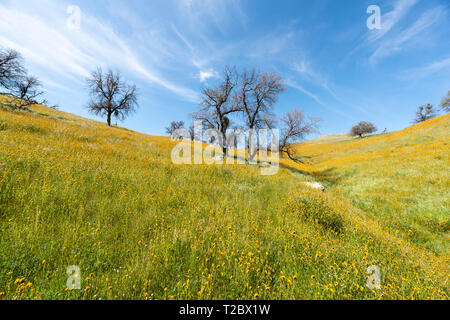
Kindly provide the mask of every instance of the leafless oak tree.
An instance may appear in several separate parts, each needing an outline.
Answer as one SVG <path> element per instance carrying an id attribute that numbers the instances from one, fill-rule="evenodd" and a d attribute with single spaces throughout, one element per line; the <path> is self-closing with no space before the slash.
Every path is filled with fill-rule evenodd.
<path id="1" fill-rule="evenodd" d="M 15 81 L 10 90 L 10 94 L 15 98 L 14 104 L 19 107 L 24 108 L 34 104 L 46 104 L 46 99 L 38 100 L 44 93 L 41 89 L 42 85 L 40 81 L 36 77 L 32 76 L 26 76 L 25 78 Z"/>
<path id="2" fill-rule="evenodd" d="M 275 122 L 275 118 L 272 112 L 273 106 L 278 100 L 280 93 L 285 90 L 281 77 L 274 73 L 262 73 L 253 69 L 251 72 L 245 71 L 239 76 L 239 86 L 237 92 L 234 97 L 234 103 L 243 116 L 250 134 L 254 134 L 252 130 L 263 128 L 272 128 Z M 249 137 L 249 141 L 247 145 L 248 149 L 248 155 L 250 161 L 255 157 L 257 150 L 251 150 L 250 145 L 250 141 L 253 137 Z"/>
<path id="3" fill-rule="evenodd" d="M 170 135 L 171 137 L 175 139 L 174 134 L 176 130 L 184 128 L 184 122 L 182 121 L 172 121 L 170 125 L 166 129 L 166 133 Z"/>
<path id="4" fill-rule="evenodd" d="M 99 68 L 92 73 L 90 78 L 87 79 L 88 86 L 90 90 L 90 97 L 91 99 L 88 105 L 88 110 L 92 113 L 96 115 L 106 116 L 108 126 L 111 126 L 111 120 L 113 116 L 123 121 L 128 115 L 136 111 L 138 106 L 137 97 L 137 90 L 135 85 L 128 85 L 122 80 L 119 72 L 114 72 L 110 70 L 105 73 Z"/>
<path id="5" fill-rule="evenodd" d="M 14 106 L 21 108 L 24 108 L 34 104 L 46 104 L 45 100 L 38 100 L 44 93 L 41 89 L 42 85 L 40 81 L 34 76 L 27 75 L 27 71 L 23 66 L 23 59 L 19 52 L 9 49 L 4 50 L 0 49 L 0 86 L 7 90 L 3 93 L 12 97 Z"/>
<path id="6" fill-rule="evenodd" d="M 428 104 L 424 106 L 420 106 L 416 112 L 416 116 L 413 121 L 413 123 L 420 123 L 426 121 L 435 117 L 436 115 L 436 111 L 432 105 L 430 104 Z"/>
<path id="7" fill-rule="evenodd" d="M 287 113 L 280 119 L 282 126 L 279 147 L 279 151 L 287 155 L 293 161 L 302 163 L 303 162 L 296 157 L 296 152 L 295 148 L 293 144 L 300 141 L 304 139 L 306 135 L 316 132 L 318 132 L 318 123 L 322 120 L 318 118 L 306 117 L 302 110 L 296 109 L 292 111 Z"/>
<path id="8" fill-rule="evenodd" d="M 9 49 L 5 50 L 0 49 L 0 87 L 7 89 L 11 89 L 15 83 L 22 80 L 26 75 L 26 71 L 22 64 L 23 62 L 22 56 L 17 51 Z"/>
<path id="9" fill-rule="evenodd" d="M 201 110 L 191 115 L 194 120 L 201 121 L 205 127 L 217 130 L 220 136 L 221 141 L 218 142 L 222 147 L 224 155 L 227 153 L 226 138 L 226 132 L 230 125 L 230 120 L 229 116 L 233 113 L 239 111 L 232 102 L 232 94 L 237 84 L 236 81 L 236 73 L 234 69 L 226 67 L 221 80 L 217 87 L 203 89 L 201 100 Z"/>

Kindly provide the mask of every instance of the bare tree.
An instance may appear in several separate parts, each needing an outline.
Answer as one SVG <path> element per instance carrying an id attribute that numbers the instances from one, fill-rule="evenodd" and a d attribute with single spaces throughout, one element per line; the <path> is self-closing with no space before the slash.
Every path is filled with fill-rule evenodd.
<path id="1" fill-rule="evenodd" d="M 236 86 L 236 74 L 235 70 L 228 67 L 226 67 L 223 73 L 223 77 L 217 87 L 213 88 L 206 88 L 202 91 L 201 104 L 201 110 L 191 115 L 194 120 L 202 121 L 205 127 L 217 130 L 220 136 L 221 141 L 218 141 L 222 148 L 224 155 L 227 153 L 226 138 L 226 132 L 230 125 L 230 120 L 229 115 L 238 111 L 237 107 L 232 102 L 232 93 Z"/>
<path id="2" fill-rule="evenodd" d="M 27 75 L 27 71 L 23 66 L 23 57 L 16 51 L 11 49 L 3 50 L 0 49 L 0 87 L 7 89 L 4 93 L 12 97 L 12 101 L 15 106 L 20 108 L 24 108 L 34 104 L 45 104 L 47 100 L 37 100 L 45 93 L 41 90 L 42 84 L 35 76 Z"/>
<path id="3" fill-rule="evenodd" d="M 26 76 L 25 78 L 15 81 L 10 90 L 10 94 L 15 97 L 14 104 L 19 107 L 24 108 L 34 104 L 45 104 L 48 102 L 44 99 L 38 100 L 44 93 L 41 89 L 42 85 L 40 81 L 36 77 L 32 76 Z"/>
<path id="4" fill-rule="evenodd" d="M 194 141 L 196 138 L 195 130 L 195 126 L 194 125 L 190 125 L 192 126 L 189 126 L 188 130 L 191 137 L 191 141 Z"/>
<path id="5" fill-rule="evenodd" d="M 447 96 L 442 98 L 440 105 L 442 111 L 446 113 L 450 112 L 450 91 L 448 91 Z"/>
<path id="6" fill-rule="evenodd" d="M 191 141 L 202 141 L 203 137 L 202 136 L 202 131 L 197 131 L 195 126 L 193 123 L 188 129 L 191 139 Z"/>
<path id="7" fill-rule="evenodd" d="M 99 68 L 92 73 L 90 78 L 87 79 L 88 86 L 90 90 L 90 97 L 91 99 L 87 107 L 90 112 L 96 115 L 106 116 L 108 126 L 111 126 L 111 118 L 113 116 L 120 120 L 124 120 L 128 115 L 136 111 L 138 106 L 137 97 L 137 90 L 135 85 L 128 85 L 122 80 L 119 72 L 114 72 L 110 70 L 104 74 L 101 68 Z"/>
<path id="8" fill-rule="evenodd" d="M 11 89 L 15 83 L 22 80 L 26 76 L 26 71 L 22 64 L 23 62 L 22 56 L 17 51 L 10 49 L 4 50 L 0 49 L 0 87 L 7 89 Z"/>
<path id="9" fill-rule="evenodd" d="M 171 137 L 175 139 L 174 134 L 176 131 L 176 130 L 184 128 L 184 122 L 182 121 L 172 121 L 169 127 L 166 128 L 166 133 L 170 135 Z"/>
<path id="10" fill-rule="evenodd" d="M 303 162 L 296 157 L 296 152 L 295 148 L 293 144 L 300 141 L 304 139 L 306 135 L 316 132 L 318 132 L 318 124 L 322 119 L 310 117 L 306 117 L 302 110 L 296 109 L 291 112 L 286 113 L 281 119 L 282 126 L 279 147 L 279 151 L 286 154 L 293 161 L 302 163 Z"/>
<path id="11" fill-rule="evenodd" d="M 352 127 L 350 131 L 350 135 L 362 137 L 364 134 L 368 134 L 373 133 L 377 131 L 377 129 L 375 125 L 369 122 L 363 121 L 362 121 L 358 123 L 358 125 Z"/>
<path id="12" fill-rule="evenodd" d="M 435 117 L 436 115 L 436 111 L 432 105 L 430 104 L 428 104 L 424 106 L 420 106 L 416 112 L 416 116 L 414 120 L 413 119 L 413 123 L 420 123 L 426 121 Z"/>
<path id="13" fill-rule="evenodd" d="M 248 129 L 252 136 L 254 129 L 265 128 L 272 128 L 275 121 L 274 115 L 272 114 L 273 106 L 278 100 L 280 93 L 285 90 L 281 77 L 274 73 L 263 73 L 253 70 L 250 72 L 244 71 L 240 77 L 239 82 L 239 87 L 234 98 L 234 102 L 238 110 L 242 112 Z M 250 145 L 251 136 L 247 145 L 249 160 L 252 160 L 256 154 L 257 150 L 251 150 Z"/>

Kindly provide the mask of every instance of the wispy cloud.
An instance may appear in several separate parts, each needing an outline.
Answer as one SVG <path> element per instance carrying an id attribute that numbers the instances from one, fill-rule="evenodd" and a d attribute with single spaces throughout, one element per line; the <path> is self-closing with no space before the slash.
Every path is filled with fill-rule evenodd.
<path id="1" fill-rule="evenodd" d="M 450 74 L 450 56 L 441 60 L 437 60 L 425 66 L 416 68 L 409 69 L 402 72 L 399 76 L 400 79 L 405 80 L 411 81 L 411 79 L 416 80 L 423 79 L 436 74 L 445 72 L 446 74 Z"/>
<path id="2" fill-rule="evenodd" d="M 327 91 L 332 95 L 334 96 L 335 95 L 334 91 L 330 89 L 329 82 L 327 78 L 312 68 L 310 62 L 308 62 L 308 61 L 304 59 L 299 62 L 294 63 L 292 68 L 295 71 L 307 80 L 319 86 Z"/>
<path id="3" fill-rule="evenodd" d="M 204 28 L 210 28 L 212 23 L 222 34 L 226 34 L 228 25 L 238 22 L 245 26 L 246 24 L 246 15 L 240 6 L 240 2 L 236 0 L 179 0 L 179 11 L 189 22 L 189 24 L 200 32 L 202 32 Z"/>
<path id="4" fill-rule="evenodd" d="M 335 89 L 335 85 L 325 76 L 317 71 L 312 67 L 310 62 L 304 59 L 299 62 L 293 64 L 293 70 L 295 71 L 308 81 L 321 88 L 337 102 L 341 105 L 347 107 L 360 111 L 366 114 L 370 114 L 367 110 L 359 106 L 355 106 L 354 104 L 350 104 L 345 101 L 338 94 Z M 317 102 L 322 105 L 326 105 L 318 98 L 318 96 L 304 89 L 303 87 L 296 85 L 294 87 L 313 98 Z"/>
<path id="5" fill-rule="evenodd" d="M 189 41 L 186 36 L 185 36 L 177 29 L 175 25 L 172 24 L 171 27 L 172 30 L 176 36 L 181 42 L 184 46 L 184 47 L 188 49 L 189 53 L 189 57 L 188 55 L 189 60 L 196 68 L 200 69 L 207 65 L 209 61 L 209 59 L 203 56 L 199 49 L 198 50 L 196 46 Z"/>
<path id="6" fill-rule="evenodd" d="M 355 120 L 355 118 L 351 116 L 347 113 L 342 111 L 339 109 L 334 107 L 329 104 L 323 102 L 319 97 L 319 96 L 306 89 L 301 85 L 294 81 L 290 79 L 288 79 L 285 84 L 303 93 L 311 98 L 317 103 L 322 106 L 329 111 L 330 111 L 343 117 L 351 120 Z"/>
<path id="7" fill-rule="evenodd" d="M 375 64 L 379 59 L 383 58 L 403 49 L 404 45 L 414 40 L 415 37 L 419 36 L 419 35 L 423 37 L 428 30 L 434 25 L 444 16 L 445 10 L 443 6 L 437 6 L 437 7 L 430 9 L 421 15 L 419 19 L 396 35 L 384 40 L 370 57 L 369 60 L 370 63 Z"/>
<path id="8" fill-rule="evenodd" d="M 347 59 L 364 48 L 369 47 L 390 33 L 391 30 L 400 23 L 402 19 L 406 17 L 408 12 L 421 0 L 396 0 L 393 4 L 392 10 L 386 13 L 382 14 L 381 21 L 381 29 L 377 29 L 369 30 L 365 33 L 359 44 L 351 50 L 347 56 Z"/>
<path id="9" fill-rule="evenodd" d="M 101 21 L 83 12 L 80 30 L 69 30 L 66 25 L 67 16 L 64 5 L 54 1 L 47 1 L 45 6 L 40 7 L 32 4 L 15 6 L 0 5 L 2 16 L 0 20 L 0 45 L 16 49 L 22 53 L 29 62 L 48 69 L 60 77 L 75 81 L 81 82 L 89 75 L 90 71 L 99 66 L 106 66 L 136 73 L 148 82 L 162 87 L 178 95 L 182 98 L 191 101 L 196 101 L 197 95 L 194 91 L 174 83 L 159 75 L 157 71 L 143 64 L 126 40 L 122 38 L 111 28 Z"/>
<path id="10" fill-rule="evenodd" d="M 285 57 L 287 53 L 291 53 L 295 49 L 296 32 L 293 26 L 283 27 L 274 28 L 271 32 L 267 33 L 260 37 L 252 39 L 245 39 L 240 43 L 241 47 L 240 50 L 248 57 L 252 59 L 279 59 Z"/>
<path id="11" fill-rule="evenodd" d="M 305 94 L 311 98 L 319 104 L 323 106 L 325 106 L 325 105 L 320 99 L 317 95 L 305 89 L 304 87 L 297 83 L 291 80 L 287 80 L 286 83 L 289 86 L 296 89 L 301 92 Z"/>
<path id="12" fill-rule="evenodd" d="M 367 41 L 372 42 L 376 41 L 384 36 L 400 22 L 407 14 L 420 0 L 396 0 L 393 6 L 393 10 L 386 13 L 382 15 L 382 28 L 378 30 L 371 30 L 367 35 Z"/>

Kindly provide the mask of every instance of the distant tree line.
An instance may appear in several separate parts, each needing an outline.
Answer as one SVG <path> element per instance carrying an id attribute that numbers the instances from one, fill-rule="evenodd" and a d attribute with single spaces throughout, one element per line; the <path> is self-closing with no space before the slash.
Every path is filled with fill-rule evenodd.
<path id="1" fill-rule="evenodd" d="M 431 119 L 437 116 L 439 111 L 431 104 L 426 104 L 419 107 L 416 112 L 413 121 L 415 124 L 423 122 Z M 350 131 L 350 135 L 362 137 L 363 135 L 375 133 L 378 130 L 373 123 L 362 121 L 356 125 L 352 127 Z M 440 111 L 447 114 L 450 110 L 450 91 L 448 91 L 447 96 L 443 97 L 440 104 Z M 387 129 L 386 130 L 382 133 L 386 133 Z"/>

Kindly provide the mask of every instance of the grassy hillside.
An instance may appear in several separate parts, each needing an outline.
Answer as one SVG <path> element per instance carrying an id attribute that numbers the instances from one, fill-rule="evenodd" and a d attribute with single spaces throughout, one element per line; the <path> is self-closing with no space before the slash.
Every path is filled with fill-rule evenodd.
<path id="1" fill-rule="evenodd" d="M 450 158 L 450 114 L 442 116 L 397 132 L 381 135 L 371 135 L 361 139 L 342 135 L 329 136 L 299 144 L 297 150 L 299 154 L 305 156 L 306 165 L 300 165 L 284 162 L 288 166 L 310 174 L 327 184 L 330 190 L 342 198 L 350 199 L 353 204 L 364 211 L 372 217 L 376 217 L 383 225 L 404 238 L 438 253 L 450 253 L 449 233 L 450 229 Z"/>
<path id="2" fill-rule="evenodd" d="M 292 170 L 282 169 L 275 176 L 261 176 L 258 168 L 245 165 L 208 166 L 204 165 L 173 165 L 169 154 L 174 144 L 168 138 L 147 136 L 121 128 L 109 128 L 103 124 L 36 105 L 31 112 L 0 108 L 0 299 L 294 299 L 448 299 L 448 255 L 438 255 L 394 232 L 374 213 L 367 213 L 344 199 L 345 185 L 342 193 L 312 191 L 301 184 L 304 175 L 293 175 Z M 383 274 L 381 290 L 370 290 L 365 286 L 368 278 L 366 271 L 371 264 L 379 266 Z M 67 268 L 72 264 L 81 268 L 82 290 L 66 290 Z M 444 170 L 429 178 L 447 174 Z M 316 161 L 325 161 L 323 153 Z M 437 212 L 435 218 L 443 220 Z"/>

